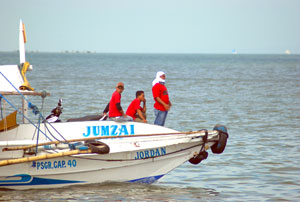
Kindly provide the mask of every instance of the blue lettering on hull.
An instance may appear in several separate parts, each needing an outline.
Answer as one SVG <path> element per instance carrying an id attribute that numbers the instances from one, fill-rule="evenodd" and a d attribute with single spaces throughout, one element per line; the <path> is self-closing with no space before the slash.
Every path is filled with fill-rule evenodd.
<path id="1" fill-rule="evenodd" d="M 94 137 L 101 136 L 114 136 L 129 135 L 133 135 L 135 134 L 135 130 L 134 125 L 109 125 L 105 126 L 86 126 L 86 130 L 83 134 L 83 137 L 96 136 Z"/>
<path id="2" fill-rule="evenodd" d="M 77 166 L 77 161 L 75 160 L 67 160 L 69 161 L 61 160 L 56 160 L 54 161 L 39 161 L 37 162 L 33 161 L 31 167 L 36 168 L 38 170 L 45 170 L 54 169 L 69 168 L 73 168 Z"/>
<path id="3" fill-rule="evenodd" d="M 136 152 L 136 155 L 134 159 L 136 160 L 140 159 L 144 159 L 156 157 L 165 155 L 167 153 L 166 151 L 166 147 L 161 147 L 163 148 L 159 148 L 146 150 Z"/>

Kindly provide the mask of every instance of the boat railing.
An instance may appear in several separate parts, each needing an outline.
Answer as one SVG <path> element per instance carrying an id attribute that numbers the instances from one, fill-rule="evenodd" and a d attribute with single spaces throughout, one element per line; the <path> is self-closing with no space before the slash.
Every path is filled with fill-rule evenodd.
<path id="1" fill-rule="evenodd" d="M 46 120 L 36 105 L 32 104 L 27 98 L 26 95 L 40 95 L 43 99 L 50 94 L 44 91 L 40 93 L 39 93 L 32 91 L 28 91 L 22 92 L 11 83 L 7 77 L 1 72 L 0 71 L 0 75 L 17 91 L 13 92 L 0 92 L 0 98 L 5 100 L 8 104 L 23 116 L 23 119 L 25 119 L 37 129 L 37 135 L 36 140 L 37 138 L 37 143 L 38 145 L 39 135 L 41 132 L 48 140 L 53 141 L 53 139 L 59 141 L 50 131 L 46 125 L 46 124 L 50 125 L 57 134 L 66 142 L 68 141 L 56 130 L 56 129 L 53 125 Z M 22 111 L 21 111 L 11 102 L 3 95 L 20 95 L 22 98 Z M 24 110 L 25 106 L 32 110 L 32 111 L 34 115 L 38 115 L 38 122 L 36 125 L 24 112 L 28 110 Z M 47 130 L 51 136 L 52 138 L 49 137 L 46 133 L 47 132 L 43 132 L 40 128 L 41 123 L 44 123 Z M 27 102 L 27 105 L 24 103 Z"/>

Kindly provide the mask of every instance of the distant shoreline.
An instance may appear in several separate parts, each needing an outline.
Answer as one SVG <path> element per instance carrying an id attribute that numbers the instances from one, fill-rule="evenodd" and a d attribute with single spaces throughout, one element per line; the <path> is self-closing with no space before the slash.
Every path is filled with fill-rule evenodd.
<path id="1" fill-rule="evenodd" d="M 300 53 L 292 53 L 288 54 L 284 53 L 145 53 L 125 52 L 106 52 L 86 51 L 34 51 L 26 50 L 26 53 L 29 54 L 33 53 L 50 54 L 110 54 L 114 55 L 113 54 L 119 55 L 117 54 L 132 55 L 232 55 L 236 56 L 241 55 L 280 55 L 295 56 L 300 55 Z M 0 53 L 18 53 L 20 52 L 16 50 L 14 51 L 0 51 Z"/>

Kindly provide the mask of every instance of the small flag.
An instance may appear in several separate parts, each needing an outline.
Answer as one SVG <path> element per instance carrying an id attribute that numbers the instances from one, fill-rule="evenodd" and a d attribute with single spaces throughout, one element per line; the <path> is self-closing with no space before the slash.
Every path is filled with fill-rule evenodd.
<path id="1" fill-rule="evenodd" d="M 27 41 L 27 38 L 25 29 L 25 25 L 26 24 L 22 23 L 23 27 L 23 35 L 24 43 L 28 42 Z"/>

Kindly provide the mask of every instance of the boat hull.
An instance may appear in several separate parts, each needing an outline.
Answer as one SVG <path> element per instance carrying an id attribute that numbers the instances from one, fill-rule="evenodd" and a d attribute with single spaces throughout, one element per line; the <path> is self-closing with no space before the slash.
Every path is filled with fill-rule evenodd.
<path id="1" fill-rule="evenodd" d="M 109 181 L 120 182 L 129 182 L 152 183 L 162 177 L 175 168 L 187 161 L 202 149 L 202 145 L 198 143 L 185 144 L 187 143 L 170 146 L 129 152 L 100 155 L 80 155 L 30 162 L 19 164 L 0 167 L 0 188 L 19 189 L 32 189 L 55 188 L 73 185 L 100 183 Z M 210 146 L 208 144 L 206 148 Z"/>
<path id="2" fill-rule="evenodd" d="M 9 164 L 0 167 L 0 188 L 19 189 L 32 189 L 55 188 L 73 185 L 77 185 L 108 182 L 106 181 L 152 183 L 165 175 L 191 158 L 208 149 L 214 144 L 218 138 L 218 131 L 212 131 L 208 132 L 203 131 L 188 133 L 180 133 L 174 130 L 159 126 L 148 124 L 129 122 L 120 123 L 109 121 L 93 121 L 89 122 L 61 123 L 53 124 L 47 135 L 51 133 L 60 140 L 61 138 L 58 133 L 68 140 L 73 139 L 91 138 L 99 140 L 109 146 L 110 150 L 109 154 L 98 154 L 94 153 L 71 155 L 61 157 L 47 158 L 40 160 L 29 160 L 25 163 Z M 1 142 L 0 160 L 21 158 L 34 156 L 27 153 L 21 149 L 14 151 L 3 151 L 4 148 L 13 146 L 28 145 L 36 142 L 37 135 L 35 133 L 35 129 L 32 125 L 24 124 L 15 129 L 2 133 L 0 137 Z M 38 153 L 40 155 L 47 154 L 51 154 L 67 150 L 70 148 L 63 150 L 55 149 L 43 150 Z M 44 136 L 40 135 L 39 142 L 45 142 L 50 141 Z M 44 126 L 41 126 L 41 131 L 45 131 Z M 149 134 L 143 134 L 146 130 Z"/>

